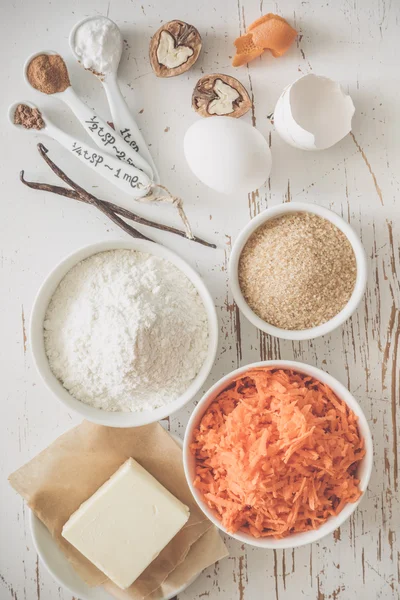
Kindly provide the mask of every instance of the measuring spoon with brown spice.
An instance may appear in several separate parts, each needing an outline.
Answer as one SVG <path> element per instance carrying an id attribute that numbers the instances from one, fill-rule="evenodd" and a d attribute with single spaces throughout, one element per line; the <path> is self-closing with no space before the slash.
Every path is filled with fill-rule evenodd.
<path id="1" fill-rule="evenodd" d="M 120 161 L 116 158 L 91 147 L 79 141 L 57 127 L 32 103 L 17 103 L 10 106 L 8 114 L 9 120 L 14 126 L 32 133 L 41 133 L 57 141 L 85 164 L 129 195 L 135 197 L 137 192 L 141 192 L 140 185 L 148 187 L 151 183 L 146 174 L 135 167 Z"/>
<path id="2" fill-rule="evenodd" d="M 121 167 L 125 164 L 138 169 L 143 175 L 143 181 L 153 181 L 153 173 L 151 168 L 145 160 L 132 149 L 130 149 L 122 138 L 78 97 L 71 85 L 66 65 L 62 57 L 54 51 L 42 51 L 29 57 L 24 68 L 24 76 L 27 84 L 42 93 L 55 96 L 64 102 L 73 112 L 85 130 L 99 147 L 106 153 L 112 155 L 121 161 Z M 137 197 L 144 197 L 148 192 L 148 185 L 136 189 Z"/>

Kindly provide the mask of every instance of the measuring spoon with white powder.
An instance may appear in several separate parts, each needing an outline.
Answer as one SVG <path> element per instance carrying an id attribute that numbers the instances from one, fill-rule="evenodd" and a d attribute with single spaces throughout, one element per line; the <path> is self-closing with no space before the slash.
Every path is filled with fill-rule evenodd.
<path id="1" fill-rule="evenodd" d="M 53 51 L 41 51 L 30 56 L 26 62 L 23 71 L 26 82 L 30 87 L 41 93 L 45 93 L 61 100 L 69 107 L 78 119 L 81 125 L 94 141 L 104 152 L 114 156 L 121 162 L 121 168 L 124 161 L 127 164 L 143 171 L 145 175 L 153 181 L 153 175 L 152 170 L 147 162 L 134 149 L 129 147 L 118 133 L 104 121 L 80 99 L 70 84 L 62 91 L 48 92 L 44 92 L 33 84 L 29 77 L 29 68 L 34 59 L 38 57 L 51 55 L 60 57 L 62 59 L 58 53 Z M 66 70 L 65 62 L 62 68 Z"/>
<path id="2" fill-rule="evenodd" d="M 116 24 L 108 18 L 103 16 L 96 16 L 83 19 L 74 26 L 70 34 L 69 42 L 72 51 L 77 60 L 87 69 L 97 76 L 103 85 L 106 93 L 115 127 L 126 143 L 145 159 L 150 166 L 154 177 L 154 181 L 158 181 L 157 170 L 143 136 L 124 99 L 118 83 L 117 73 L 122 53 L 123 42 L 120 30 Z"/>
<path id="3" fill-rule="evenodd" d="M 81 161 L 106 179 L 131 196 L 135 197 L 141 197 L 147 193 L 148 187 L 151 183 L 147 175 L 142 171 L 108 154 L 103 153 L 79 141 L 57 127 L 33 104 L 29 102 L 16 102 L 10 106 L 8 113 L 9 122 L 16 127 L 30 133 L 43 134 L 57 141 Z M 36 112 L 36 119 L 34 125 L 27 122 L 28 117 L 20 114 L 24 111 L 25 106 L 25 113 L 31 109 Z"/>

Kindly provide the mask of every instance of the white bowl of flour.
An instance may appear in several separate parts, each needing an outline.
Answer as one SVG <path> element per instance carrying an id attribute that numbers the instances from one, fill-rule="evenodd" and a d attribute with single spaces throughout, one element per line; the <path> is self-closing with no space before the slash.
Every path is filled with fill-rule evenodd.
<path id="1" fill-rule="evenodd" d="M 32 352 L 36 366 L 46 385 L 60 401 L 92 422 L 115 427 L 141 426 L 164 418 L 183 407 L 200 390 L 214 363 L 218 341 L 218 326 L 214 303 L 200 276 L 183 260 L 162 246 L 143 240 L 102 242 L 82 248 L 59 263 L 46 279 L 37 295 L 32 312 L 30 329 Z"/>

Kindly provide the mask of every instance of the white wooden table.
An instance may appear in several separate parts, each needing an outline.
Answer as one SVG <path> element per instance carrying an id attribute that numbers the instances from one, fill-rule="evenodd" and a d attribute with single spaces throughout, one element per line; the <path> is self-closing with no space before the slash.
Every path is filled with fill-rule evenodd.
<path id="1" fill-rule="evenodd" d="M 267 552 L 227 540 L 232 555 L 204 573 L 178 600 L 296 600 L 303 598 L 321 600 L 351 600 L 355 595 L 366 600 L 398 598 L 400 533 L 398 462 L 400 377 L 399 248 L 400 220 L 399 198 L 400 148 L 398 41 L 399 37 L 400 3 L 388 0 L 322 2 L 289 0 L 279 3 L 263 0 L 148 1 L 112 0 L 4 0 L 0 21 L 2 126 L 0 172 L 1 194 L 1 345 L 1 499 L 0 600 L 71 600 L 71 595 L 56 584 L 38 560 L 30 536 L 27 508 L 7 484 L 7 476 L 79 420 L 46 391 L 32 364 L 28 326 L 33 299 L 45 275 L 63 256 L 85 244 L 126 235 L 95 210 L 67 199 L 26 189 L 17 178 L 23 167 L 28 178 L 57 182 L 37 153 L 35 136 L 13 130 L 6 122 L 6 109 L 12 101 L 30 99 L 40 104 L 63 128 L 83 136 L 72 115 L 59 101 L 31 92 L 22 81 L 22 66 L 28 54 L 43 49 L 56 49 L 67 59 L 72 81 L 80 96 L 109 119 L 105 97 L 99 82 L 75 63 L 69 52 L 68 33 L 76 21 L 91 14 L 107 14 L 122 27 L 125 47 L 120 73 L 125 95 L 147 139 L 165 184 L 183 197 L 195 232 L 219 243 L 217 252 L 149 229 L 147 233 L 187 259 L 201 273 L 215 298 L 220 322 L 219 357 L 204 389 L 230 370 L 255 360 L 280 358 L 300 360 L 327 370 L 349 387 L 360 402 L 371 425 L 375 446 L 375 463 L 370 487 L 360 508 L 342 528 L 319 543 L 292 551 Z M 301 343 L 283 342 L 260 333 L 239 314 L 228 288 L 227 264 L 232 241 L 249 219 L 266 207 L 289 201 L 315 202 L 342 214 L 361 235 L 369 258 L 369 283 L 365 299 L 357 313 L 343 328 L 322 339 Z M 246 197 L 222 197 L 198 183 L 185 165 L 181 141 L 187 128 L 197 117 L 191 109 L 191 92 L 199 76 L 213 71 L 237 75 L 254 98 L 254 112 L 244 117 L 270 139 L 274 165 L 268 186 Z M 277 135 L 268 117 L 283 87 L 308 71 L 339 80 L 355 101 L 354 134 L 324 153 L 306 153 L 290 148 Z M 194 24 L 203 35 L 204 49 L 194 69 L 175 79 L 156 79 L 148 62 L 148 40 L 161 23 L 176 17 Z M 234 40 L 255 18 L 270 11 L 282 14 L 301 32 L 297 42 L 281 60 L 267 55 L 236 71 L 230 66 Z M 86 169 L 53 141 L 47 142 L 53 159 L 80 183 L 103 197 L 129 206 L 131 202 Z M 179 221 L 171 208 L 134 206 L 138 211 L 172 224 Z M 170 419 L 170 429 L 182 437 L 193 403 Z"/>

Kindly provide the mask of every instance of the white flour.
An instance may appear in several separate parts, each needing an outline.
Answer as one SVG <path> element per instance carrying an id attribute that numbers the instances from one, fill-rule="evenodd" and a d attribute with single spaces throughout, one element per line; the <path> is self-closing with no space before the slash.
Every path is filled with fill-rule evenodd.
<path id="1" fill-rule="evenodd" d="M 198 373 L 206 357 L 208 346 L 208 321 L 204 305 L 195 287 L 179 269 L 166 260 L 133 250 L 117 250 L 99 253 L 81 262 L 71 269 L 60 283 L 49 304 L 44 323 L 45 348 L 52 371 L 73 396 L 84 403 L 109 411 L 138 411 L 160 407 L 179 397 L 188 387 Z"/>
<path id="2" fill-rule="evenodd" d="M 111 72 L 116 71 L 120 61 L 122 49 L 122 42 L 120 30 L 114 22 L 105 17 L 95 17 L 83 22 L 76 30 L 73 42 L 73 48 L 85 68 L 92 70 L 98 74 L 106 75 Z"/>

